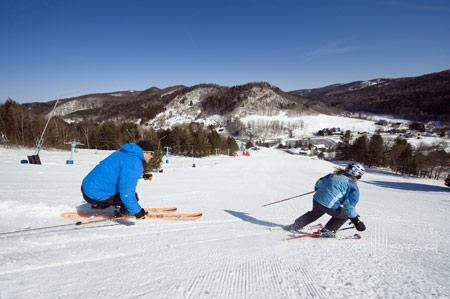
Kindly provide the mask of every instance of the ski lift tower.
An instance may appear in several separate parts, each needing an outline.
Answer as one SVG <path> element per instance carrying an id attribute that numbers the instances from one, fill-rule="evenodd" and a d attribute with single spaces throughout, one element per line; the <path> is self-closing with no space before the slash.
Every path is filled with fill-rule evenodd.
<path id="1" fill-rule="evenodd" d="M 34 155 L 28 155 L 27 157 L 30 164 L 41 164 L 41 161 L 39 155 L 41 149 L 42 149 L 44 141 L 44 135 L 49 124 L 49 123 L 53 116 L 56 110 L 57 104 L 58 106 L 59 99 L 57 99 L 53 108 L 49 114 L 47 121 L 39 139 L 36 142 L 36 150 Z"/>
<path id="2" fill-rule="evenodd" d="M 166 164 L 170 163 L 169 162 L 169 152 L 171 148 L 172 147 L 166 146 L 164 147 L 166 154 Z"/>
<path id="3" fill-rule="evenodd" d="M 74 153 L 77 145 L 85 145 L 75 140 L 73 140 L 70 142 L 64 143 L 71 145 L 71 152 L 70 159 L 68 160 L 66 160 L 66 164 L 72 164 L 74 163 L 73 158 Z"/>

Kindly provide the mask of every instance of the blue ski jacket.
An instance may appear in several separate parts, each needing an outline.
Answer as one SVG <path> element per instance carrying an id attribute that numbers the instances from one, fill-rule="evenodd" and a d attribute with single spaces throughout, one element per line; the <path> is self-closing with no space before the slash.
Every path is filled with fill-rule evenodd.
<path id="1" fill-rule="evenodd" d="M 356 183 L 352 181 L 351 177 L 344 174 L 340 175 L 332 174 L 328 174 L 317 181 L 315 185 L 316 191 L 313 198 L 316 202 L 328 208 L 336 209 L 342 205 L 346 214 L 349 218 L 353 218 L 357 216 L 355 207 L 359 200 L 359 189 Z"/>
<path id="2" fill-rule="evenodd" d="M 142 149 L 135 143 L 122 145 L 121 149 L 115 152 L 103 160 L 83 179 L 82 186 L 83 190 L 88 197 L 100 201 L 105 201 L 112 196 L 118 193 L 120 194 L 120 198 L 131 215 L 137 214 L 142 209 L 137 200 L 135 192 L 138 180 L 143 174 L 144 157 Z"/>

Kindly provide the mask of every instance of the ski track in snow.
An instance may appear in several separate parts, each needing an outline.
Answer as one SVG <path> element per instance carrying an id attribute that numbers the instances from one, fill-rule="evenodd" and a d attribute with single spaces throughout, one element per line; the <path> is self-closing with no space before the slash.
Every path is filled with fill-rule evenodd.
<path id="1" fill-rule="evenodd" d="M 59 212 L 73 210 L 83 204 L 79 188 L 82 177 L 109 152 L 82 150 L 75 155 L 75 165 L 69 166 L 63 164 L 69 153 L 56 151 L 41 151 L 42 166 L 21 165 L 17 162 L 28 154 L 29 150 L 0 149 L 1 166 L 0 171 L 0 207 L 3 211 L 0 232 L 4 232 L 26 229 L 19 233 L 0 234 L 0 298 L 161 298 L 449 298 L 450 248 L 450 228 L 447 220 L 450 209 L 448 197 L 450 189 L 445 189 L 439 181 L 398 177 L 378 172 L 369 172 L 360 183 L 362 197 L 357 209 L 368 227 L 361 240 L 337 240 L 305 239 L 286 241 L 287 233 L 281 230 L 270 231 L 266 228 L 289 223 L 311 207 L 311 195 L 261 209 L 262 204 L 310 191 L 315 181 L 334 169 L 331 163 L 267 149 L 252 153 L 251 157 L 212 157 L 196 160 L 197 167 L 192 169 L 192 159 L 171 156 L 163 174 L 156 173 L 152 182 L 139 182 L 138 193 L 144 206 L 177 206 L 179 211 L 201 211 L 205 214 L 201 220 L 190 222 L 152 220 L 102 223 L 82 226 L 70 226 L 38 230 L 25 230 L 41 227 L 73 223 L 73 221 L 59 219 Z M 317 222 L 325 223 L 329 218 L 323 217 Z"/>

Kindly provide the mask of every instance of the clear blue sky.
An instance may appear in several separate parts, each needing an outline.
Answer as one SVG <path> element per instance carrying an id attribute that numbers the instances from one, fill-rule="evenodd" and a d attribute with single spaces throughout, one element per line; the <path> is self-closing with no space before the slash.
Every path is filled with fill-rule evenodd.
<path id="1" fill-rule="evenodd" d="M 382 77 L 414 76 L 450 68 L 450 2 L 446 0 L 296 0 L 255 0 L 163 1 L 125 0 L 121 1 L 73 0 L 0 0 L 0 102 L 10 97 L 19 102 L 41 101 L 90 93 L 133 89 L 142 90 L 152 86 L 166 87 L 178 84 L 191 85 L 202 83 L 215 83 L 229 86 L 255 81 L 266 81 L 287 91 L 295 89 L 318 87 L 334 83 Z"/>

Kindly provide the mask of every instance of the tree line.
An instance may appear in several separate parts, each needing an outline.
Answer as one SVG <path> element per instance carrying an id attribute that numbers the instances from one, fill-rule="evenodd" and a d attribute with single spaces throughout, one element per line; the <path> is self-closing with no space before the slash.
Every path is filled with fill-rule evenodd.
<path id="1" fill-rule="evenodd" d="M 400 174 L 428 178 L 439 179 L 442 174 L 450 168 L 450 154 L 445 151 L 445 145 L 440 145 L 428 146 L 422 145 L 417 148 L 413 148 L 406 140 L 399 137 L 390 142 L 386 142 L 380 134 L 373 134 L 370 138 L 365 134 L 358 137 L 352 142 L 352 135 L 350 131 L 346 131 L 341 137 L 341 143 L 338 144 L 336 150 L 336 159 L 343 160 L 352 160 L 360 162 L 370 167 L 375 166 L 384 167 L 388 167 Z"/>
<path id="2" fill-rule="evenodd" d="M 234 138 L 220 136 L 213 127 L 205 127 L 200 124 L 192 124 L 165 130 L 157 130 L 150 128 L 144 128 L 134 123 L 128 122 L 96 122 L 89 120 L 70 123 L 59 117 L 53 117 L 50 121 L 44 136 L 45 140 L 44 145 L 51 148 L 68 149 L 69 145 L 64 143 L 74 140 L 81 141 L 85 148 L 92 149 L 115 150 L 125 143 L 138 141 L 142 139 L 150 141 L 162 151 L 166 146 L 171 147 L 171 152 L 178 154 L 199 157 L 215 154 L 234 154 L 239 148 Z M 45 126 L 47 120 L 44 116 L 31 113 L 23 106 L 10 99 L 0 105 L 0 142 L 4 143 L 31 147 L 35 146 Z"/>

